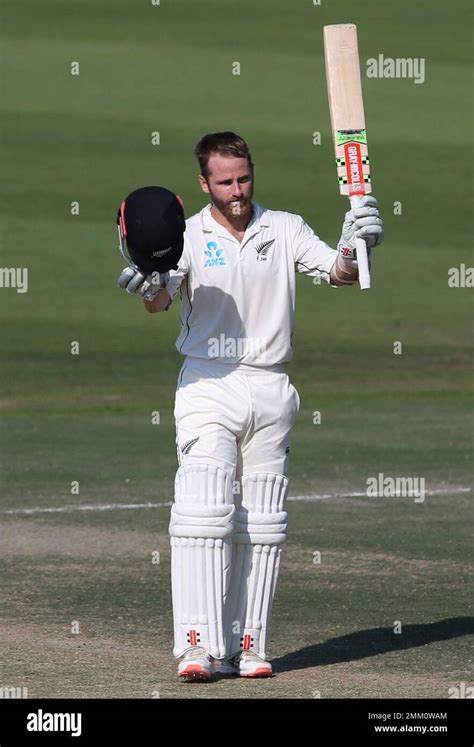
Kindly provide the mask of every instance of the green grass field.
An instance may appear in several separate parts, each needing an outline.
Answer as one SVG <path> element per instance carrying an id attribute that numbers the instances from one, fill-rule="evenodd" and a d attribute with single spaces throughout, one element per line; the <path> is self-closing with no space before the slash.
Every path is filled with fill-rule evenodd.
<path id="1" fill-rule="evenodd" d="M 472 288 L 448 286 L 448 268 L 472 265 L 472 170 L 470 89 L 472 8 L 468 0 L 401 2 L 300 1 L 164 0 L 159 5 L 121 0 L 7 0 L 3 1 L 2 267 L 28 267 L 28 293 L 0 287 L 2 314 L 2 478 L 0 554 L 3 602 L 1 686 L 27 687 L 30 697 L 433 697 L 448 698 L 448 688 L 473 679 L 467 634 L 474 632 L 470 592 L 469 531 L 472 520 L 472 486 Z M 363 78 L 374 192 L 385 216 L 386 238 L 373 260 L 373 290 L 331 289 L 299 276 L 293 360 L 287 369 L 302 398 L 292 444 L 290 495 L 344 494 L 339 498 L 289 502 L 290 528 L 273 615 L 270 654 L 278 677 L 258 682 L 220 680 L 206 687 L 178 683 L 172 649 L 167 507 L 24 513 L 20 510 L 167 502 L 172 499 L 175 459 L 173 402 L 180 357 L 173 345 L 179 331 L 178 300 L 167 314 L 148 315 L 140 303 L 115 287 L 123 263 L 117 251 L 115 213 L 123 196 L 144 184 L 162 184 L 182 195 L 188 217 L 204 205 L 192 149 L 203 133 L 231 128 L 248 139 L 256 166 L 256 200 L 267 207 L 301 213 L 319 235 L 335 246 L 347 205 L 339 196 L 333 158 L 322 49 L 322 25 L 350 21 L 358 23 L 362 68 L 370 57 L 425 58 L 426 81 Z M 424 476 L 429 494 L 422 504 L 410 498 L 368 498 L 347 495 L 365 491 L 368 476 Z M 231 75 L 234 61 L 241 63 L 241 76 Z M 152 411 L 160 411 L 160 425 L 151 424 Z M 152 132 L 160 132 L 160 145 L 151 145 Z M 72 62 L 79 62 L 79 76 L 70 75 Z M 321 132 L 321 146 L 313 145 L 313 132 Z M 313 412 L 321 411 L 321 425 L 313 425 Z M 80 355 L 71 355 L 72 342 L 79 342 Z M 395 341 L 402 343 L 402 355 L 393 354 Z M 71 493 L 71 481 L 79 481 L 79 494 Z M 76 200 L 80 215 L 70 215 Z"/>

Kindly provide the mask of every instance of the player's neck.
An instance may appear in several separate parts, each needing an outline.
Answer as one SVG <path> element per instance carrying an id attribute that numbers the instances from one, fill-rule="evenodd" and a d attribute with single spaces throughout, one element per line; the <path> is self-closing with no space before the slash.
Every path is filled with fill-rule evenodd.
<path id="1" fill-rule="evenodd" d="M 210 212 L 212 217 L 221 225 L 233 235 L 239 234 L 244 235 L 245 231 L 252 219 L 254 210 L 253 206 L 248 216 L 239 216 L 237 215 L 230 220 L 216 208 L 216 206 L 212 203 Z"/>

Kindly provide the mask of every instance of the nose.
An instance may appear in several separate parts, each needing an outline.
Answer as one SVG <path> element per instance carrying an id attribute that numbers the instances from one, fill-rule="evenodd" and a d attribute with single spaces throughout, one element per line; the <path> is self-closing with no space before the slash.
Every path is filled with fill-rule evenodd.
<path id="1" fill-rule="evenodd" d="M 236 197 L 241 197 L 243 193 L 242 188 L 239 182 L 235 182 L 233 186 L 233 195 Z"/>

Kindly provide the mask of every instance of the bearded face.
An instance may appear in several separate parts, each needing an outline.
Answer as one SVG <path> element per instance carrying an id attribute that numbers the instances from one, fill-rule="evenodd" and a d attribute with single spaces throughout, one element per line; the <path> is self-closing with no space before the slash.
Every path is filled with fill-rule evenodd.
<path id="1" fill-rule="evenodd" d="M 251 215 L 252 207 L 252 200 L 254 188 L 253 181 L 253 174 L 246 158 L 238 158 L 217 153 L 210 156 L 208 164 L 208 174 L 207 179 L 200 175 L 200 180 L 203 190 L 209 194 L 215 207 L 231 222 L 238 217 L 245 219 Z"/>

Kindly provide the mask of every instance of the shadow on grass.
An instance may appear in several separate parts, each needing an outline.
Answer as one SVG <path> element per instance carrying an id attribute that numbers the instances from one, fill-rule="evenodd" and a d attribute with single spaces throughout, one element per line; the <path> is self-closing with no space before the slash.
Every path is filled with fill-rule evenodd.
<path id="1" fill-rule="evenodd" d="M 474 633 L 474 617 L 459 617 L 442 620 L 432 623 L 403 625 L 401 634 L 395 634 L 392 628 L 376 628 L 356 632 L 328 640 L 322 643 L 309 646 L 276 659 L 272 659 L 272 665 L 275 672 L 301 669 L 353 661 L 390 652 L 419 647 L 434 642 L 451 639 Z"/>

